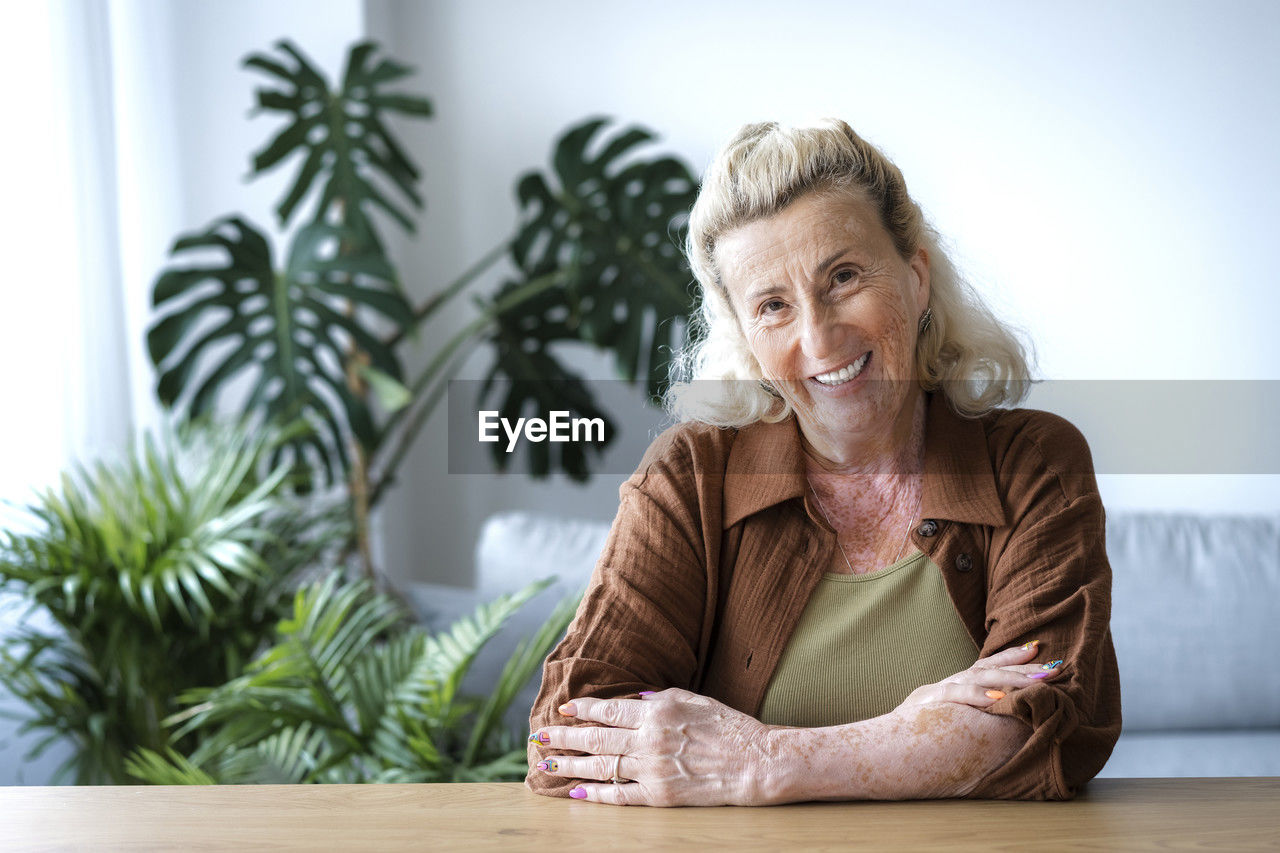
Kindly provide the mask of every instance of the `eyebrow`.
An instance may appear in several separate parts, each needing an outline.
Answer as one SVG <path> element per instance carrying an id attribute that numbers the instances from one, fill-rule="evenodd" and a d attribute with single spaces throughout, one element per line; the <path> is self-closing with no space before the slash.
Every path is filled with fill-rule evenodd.
<path id="1" fill-rule="evenodd" d="M 745 296 L 746 301 L 752 302 L 763 296 L 779 292 L 784 289 L 776 283 L 766 283 L 749 289 Z M 849 247 L 837 251 L 820 263 L 815 270 L 815 276 L 820 276 L 839 259 L 850 251 Z"/>
<path id="2" fill-rule="evenodd" d="M 817 275 L 821 275 L 833 264 L 841 257 L 849 251 L 849 248 L 838 250 L 817 266 L 816 271 Z"/>

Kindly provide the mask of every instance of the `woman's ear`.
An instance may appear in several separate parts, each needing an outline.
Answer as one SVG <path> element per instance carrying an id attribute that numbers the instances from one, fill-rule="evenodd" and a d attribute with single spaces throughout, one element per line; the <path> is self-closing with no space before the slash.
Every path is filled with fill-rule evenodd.
<path id="1" fill-rule="evenodd" d="M 928 252 L 924 247 L 920 247 L 910 262 L 909 267 L 914 277 L 915 291 L 914 295 L 917 301 L 917 313 L 922 313 L 929 304 L 931 290 L 930 269 Z"/>

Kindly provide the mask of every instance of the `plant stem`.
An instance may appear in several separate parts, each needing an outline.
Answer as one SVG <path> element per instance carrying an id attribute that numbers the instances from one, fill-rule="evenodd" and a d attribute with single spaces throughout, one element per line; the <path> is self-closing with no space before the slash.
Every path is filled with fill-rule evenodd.
<path id="1" fill-rule="evenodd" d="M 506 254 L 510 246 L 510 241 L 500 244 L 489 251 L 457 278 L 443 289 L 430 297 L 416 310 L 412 321 L 395 332 L 386 342 L 388 346 L 395 346 L 408 334 L 413 332 L 447 302 L 460 293 L 471 283 Z"/>
<path id="2" fill-rule="evenodd" d="M 348 487 L 352 510 L 355 544 L 359 555 L 362 575 L 371 582 L 376 581 L 371 552 L 369 529 L 369 520 L 367 456 L 359 438 L 353 433 L 350 442 L 351 468 L 349 474 Z M 367 400 L 369 387 L 360 375 L 360 368 L 370 362 L 369 355 L 358 348 L 352 339 L 346 347 L 344 368 L 348 388 L 356 399 Z M 341 195 L 333 201 L 340 221 L 346 223 L 347 199 Z M 343 312 L 346 317 L 355 317 L 355 303 L 350 300 L 344 300 Z M 349 241 L 344 239 L 339 243 L 339 255 L 351 254 L 352 248 Z"/>
<path id="3" fill-rule="evenodd" d="M 385 491 L 394 481 L 394 473 L 412 446 L 414 438 L 431 415 L 448 386 L 448 376 L 453 373 L 453 368 L 467 357 L 478 341 L 474 339 L 468 341 L 457 351 L 456 356 L 447 366 L 429 393 L 424 394 L 421 404 L 416 407 L 415 414 L 405 428 L 392 455 L 386 464 L 384 471 L 377 476 L 371 490 L 369 501 L 370 506 L 375 506 Z"/>
<path id="4" fill-rule="evenodd" d="M 429 409 L 424 413 L 415 401 L 428 398 L 425 391 L 462 346 L 478 336 L 499 315 L 561 282 L 561 273 L 556 271 L 531 280 L 485 308 L 482 314 L 454 335 L 437 353 L 410 389 L 415 402 L 399 410 L 388 422 L 383 435 L 388 435 L 404 421 L 410 411 L 416 412 L 411 423 L 399 436 L 390 458 L 393 464 L 375 466 L 382 473 L 371 491 L 370 506 L 376 505 L 384 490 L 386 484 L 394 475 L 395 465 L 399 464 L 430 413 Z M 441 397 L 437 388 L 427 401 L 434 407 Z"/>

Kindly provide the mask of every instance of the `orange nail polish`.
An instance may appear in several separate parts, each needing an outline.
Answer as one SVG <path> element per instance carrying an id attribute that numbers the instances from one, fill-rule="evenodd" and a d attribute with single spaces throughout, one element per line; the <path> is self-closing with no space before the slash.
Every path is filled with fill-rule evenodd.
<path id="1" fill-rule="evenodd" d="M 989 690 L 985 692 L 986 696 L 994 700 L 998 700 L 1004 698 L 1006 694 L 1004 692 L 997 690 Z"/>
<path id="2" fill-rule="evenodd" d="M 559 713 L 565 716 L 576 716 L 576 707 L 572 702 L 562 704 L 558 709 Z"/>
<path id="3" fill-rule="evenodd" d="M 1039 645 L 1040 640 L 1032 640 L 1025 644 L 1020 648 L 1023 650 L 1029 650 Z"/>

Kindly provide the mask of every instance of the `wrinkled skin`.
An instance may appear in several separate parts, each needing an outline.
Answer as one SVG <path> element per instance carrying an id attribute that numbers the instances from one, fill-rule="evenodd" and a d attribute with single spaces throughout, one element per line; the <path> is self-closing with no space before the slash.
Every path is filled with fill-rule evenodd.
<path id="1" fill-rule="evenodd" d="M 637 699 L 576 699 L 562 707 L 562 713 L 600 725 L 552 726 L 541 729 L 550 748 L 583 751 L 583 756 L 548 755 L 545 772 L 571 779 L 610 780 L 616 769 L 624 784 L 584 782 L 574 797 L 602 803 L 663 806 L 764 805 L 797 800 L 853 798 L 855 791 L 823 789 L 826 782 L 839 781 L 814 765 L 814 756 L 837 757 L 840 752 L 863 753 L 870 745 L 897 752 L 902 762 L 862 761 L 862 777 L 850 780 L 864 786 L 868 798 L 910 798 L 914 796 L 956 796 L 1010 756 L 1027 730 L 1019 721 L 987 714 L 938 714 L 939 709 L 985 708 L 997 701 L 987 691 L 1013 692 L 1055 675 L 1027 662 L 1039 652 L 1034 643 L 995 654 L 942 681 L 916 689 L 895 711 L 870 721 L 820 729 L 801 729 L 766 725 L 711 698 L 672 688 Z M 982 743 L 989 760 L 975 763 L 932 729 L 940 724 L 952 729 L 970 728 L 955 735 Z M 912 768 L 910 790 L 897 790 L 872 777 L 880 770 L 901 780 L 901 763 Z"/>

